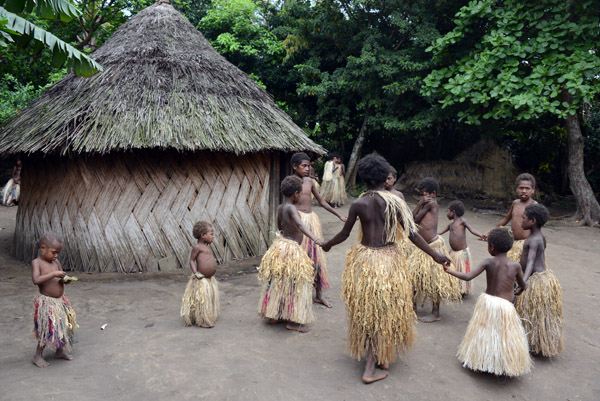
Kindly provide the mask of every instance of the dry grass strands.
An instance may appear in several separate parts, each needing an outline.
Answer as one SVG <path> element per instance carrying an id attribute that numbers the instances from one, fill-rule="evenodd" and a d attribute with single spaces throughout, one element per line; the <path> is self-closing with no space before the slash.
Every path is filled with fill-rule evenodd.
<path id="1" fill-rule="evenodd" d="M 328 274 L 326 266 L 325 254 L 321 247 L 316 245 L 313 241 L 304 235 L 301 246 L 307 253 L 309 257 L 313 262 L 316 272 L 319 277 L 321 288 L 328 288 L 330 287 Z M 315 212 L 305 213 L 299 211 L 302 222 L 307 228 L 311 232 L 318 238 L 323 238 L 322 227 L 318 216 Z"/>
<path id="2" fill-rule="evenodd" d="M 203 327 L 213 327 L 218 319 L 220 306 L 218 285 L 217 281 L 214 277 L 198 279 L 192 274 L 186 286 L 182 301 L 180 315 L 187 326 L 195 325 Z"/>
<path id="3" fill-rule="evenodd" d="M 445 272 L 442 267 L 423 251 L 415 247 L 415 248 L 408 260 L 408 264 L 415 292 L 415 300 L 424 303 L 427 299 L 433 302 L 450 301 L 461 301 L 462 298 L 458 279 Z M 435 250 L 445 255 L 449 254 L 443 238 L 438 236 L 438 239 L 428 244 Z"/>
<path id="4" fill-rule="evenodd" d="M 552 271 L 547 270 L 543 272 L 532 274 L 527 281 L 528 289 L 516 298 L 515 305 L 517 311 L 523 322 L 531 352 L 548 357 L 553 356 L 564 350 L 563 318 L 562 303 L 562 288 L 558 280 Z"/>
<path id="5" fill-rule="evenodd" d="M 515 240 L 512 247 L 507 253 L 507 257 L 512 260 L 518 263 L 520 263 L 521 257 L 523 250 L 525 240 Z"/>
<path id="6" fill-rule="evenodd" d="M 403 256 L 399 248 L 395 245 L 378 248 L 370 248 L 359 243 L 354 245 L 346 254 L 346 265 L 342 279 L 342 298 L 345 302 L 349 321 L 347 350 L 352 357 L 360 360 L 370 343 L 378 364 L 391 363 L 402 353 L 411 348 L 417 336 L 416 325 L 416 317 L 412 305 L 412 287 Z"/>
<path id="7" fill-rule="evenodd" d="M 398 243 L 410 233 L 418 233 L 418 228 L 414 221 L 411 211 L 405 201 L 397 196 L 385 191 L 368 191 L 362 194 L 361 193 L 360 197 L 379 195 L 385 202 L 386 206 L 385 212 L 386 220 L 384 231 L 384 242 L 389 243 Z M 362 226 L 359 232 L 358 242 L 362 241 Z"/>
<path id="8" fill-rule="evenodd" d="M 333 174 L 332 180 L 324 181 L 320 193 L 323 199 L 327 202 L 331 204 L 340 205 L 344 205 L 347 198 L 345 186 L 345 181 L 340 168 L 338 168 Z"/>
<path id="9" fill-rule="evenodd" d="M 463 273 L 469 273 L 470 269 L 471 254 L 468 247 L 464 249 L 459 251 L 449 250 L 449 256 L 456 270 Z M 467 294 L 471 293 L 472 287 L 472 281 L 467 281 L 459 280 L 459 285 L 461 294 Z"/>
<path id="10" fill-rule="evenodd" d="M 314 279 L 314 269 L 313 264 L 306 252 L 297 242 L 278 236 L 262 258 L 259 268 L 258 278 L 262 285 L 262 290 L 258 307 L 258 312 L 261 317 L 277 320 L 283 320 L 301 324 L 306 324 L 314 322 L 312 294 L 312 286 Z"/>
<path id="11" fill-rule="evenodd" d="M 512 303 L 502 298 L 483 293 L 479 297 L 465 335 L 459 347 L 457 355 L 463 366 L 476 371 L 481 371 L 499 375 L 518 376 L 529 373 L 532 366 L 532 362 L 528 349 L 526 335 L 520 320 Z"/>
<path id="12" fill-rule="evenodd" d="M 65 295 L 60 298 L 55 298 L 39 294 L 35 297 L 34 306 L 34 330 L 38 346 L 45 347 L 55 350 L 64 347 L 68 352 L 76 339 L 76 330 L 77 326 L 76 319 L 76 314 Z"/>

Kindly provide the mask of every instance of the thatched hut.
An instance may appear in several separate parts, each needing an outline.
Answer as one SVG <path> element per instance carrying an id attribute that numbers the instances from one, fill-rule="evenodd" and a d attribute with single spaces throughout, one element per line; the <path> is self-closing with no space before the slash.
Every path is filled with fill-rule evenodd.
<path id="1" fill-rule="evenodd" d="M 214 50 L 203 36 L 167 1 L 162 0 L 142 11 L 121 27 L 93 56 L 105 70 L 89 79 L 68 74 L 0 130 L 0 154 L 18 154 L 24 158 L 22 192 L 17 217 L 13 247 L 13 255 L 26 262 L 36 255 L 36 240 L 48 229 L 62 234 L 64 241 L 61 259 L 66 269 L 93 272 L 125 272 L 153 271 L 188 266 L 189 249 L 195 242 L 191 234 L 193 223 L 200 219 L 212 221 L 215 231 L 214 251 L 219 262 L 259 255 L 266 250 L 275 222 L 274 214 L 279 200 L 278 185 L 282 174 L 281 163 L 289 152 L 304 151 L 321 154 L 323 149 L 311 141 L 275 104 L 269 94 Z"/>

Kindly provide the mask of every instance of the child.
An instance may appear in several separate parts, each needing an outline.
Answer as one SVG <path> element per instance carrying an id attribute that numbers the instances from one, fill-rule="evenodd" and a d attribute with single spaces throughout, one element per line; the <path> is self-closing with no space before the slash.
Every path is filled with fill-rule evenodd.
<path id="1" fill-rule="evenodd" d="M 494 257 L 485 260 L 469 273 L 465 273 L 451 270 L 444 266 L 446 272 L 463 280 L 468 281 L 476 277 L 485 270 L 487 283 L 486 291 L 479 296 L 473 315 L 470 321 L 465 335 L 459 347 L 457 355 L 463 366 L 476 371 L 483 371 L 498 375 L 517 376 L 528 373 L 532 364 L 527 345 L 526 335 L 518 315 L 513 304 L 514 295 L 513 282 L 517 281 L 522 290 L 527 287 L 518 264 L 510 260 L 506 254 L 512 245 L 513 240 L 508 230 L 497 228 L 490 232 L 488 239 L 488 252 Z"/>
<path id="2" fill-rule="evenodd" d="M 2 191 L 2 199 L 1 203 L 6 206 L 11 206 L 18 205 L 18 201 L 20 194 L 21 175 L 22 163 L 19 158 L 14 166 L 12 176 L 5 186 Z"/>
<path id="3" fill-rule="evenodd" d="M 418 300 L 421 299 L 423 303 L 427 300 L 432 300 L 432 312 L 428 315 L 418 319 L 426 323 L 435 322 L 441 320 L 439 309 L 441 300 L 456 301 L 461 301 L 459 280 L 443 273 L 436 264 L 422 251 L 415 249 L 410 256 L 408 262 L 412 277 L 415 294 L 414 303 L 415 307 Z M 419 227 L 419 233 L 432 248 L 445 255 L 449 255 L 443 238 L 438 235 L 438 211 L 439 207 L 436 201 L 436 197 L 440 187 L 434 178 L 424 178 L 417 187 L 422 197 L 413 212 L 414 221 Z"/>
<path id="4" fill-rule="evenodd" d="M 526 207 L 537 202 L 531 198 L 535 191 L 536 180 L 531 174 L 523 173 L 518 176 L 516 180 L 516 189 L 519 199 L 514 200 L 505 218 L 496 227 L 504 226 L 510 221 L 514 239 L 514 243 L 512 249 L 508 252 L 508 257 L 512 260 L 520 264 L 521 255 L 523 248 L 523 244 L 530 234 L 530 231 L 522 228 L 521 224 L 524 211 Z"/>
<path id="5" fill-rule="evenodd" d="M 388 377 L 385 371 L 399 354 L 411 348 L 416 337 L 416 316 L 411 305 L 412 289 L 405 258 L 396 243 L 404 236 L 408 236 L 412 242 L 438 263 L 449 263 L 449 259 L 430 248 L 418 233 L 409 208 L 404 201 L 384 190 L 384 184 L 391 167 L 384 158 L 374 153 L 363 158 L 358 165 L 358 173 L 368 190 L 350 206 L 349 216 L 342 230 L 322 247 L 327 251 L 348 238 L 356 221 L 360 220 L 359 241 L 347 252 L 346 265 L 342 279 L 342 297 L 346 304 L 348 319 L 348 353 L 359 361 L 366 351 L 365 369 L 362 378 L 363 382 L 370 383 Z"/>
<path id="6" fill-rule="evenodd" d="M 387 177 L 385 182 L 384 189 L 389 192 L 399 197 L 403 200 L 405 200 L 405 198 L 403 194 L 399 191 L 394 188 L 394 185 L 397 180 L 397 171 L 394 167 L 390 166 L 390 172 Z"/>
<path id="7" fill-rule="evenodd" d="M 301 220 L 296 206 L 302 196 L 303 186 L 303 181 L 295 176 L 288 176 L 281 182 L 281 190 L 284 200 L 277 210 L 277 219 L 280 232 L 261 260 L 258 277 L 263 285 L 258 309 L 261 317 L 270 319 L 270 323 L 275 323 L 281 320 L 287 321 L 286 329 L 307 333 L 309 329 L 301 326 L 314 321 L 312 306 L 312 285 L 314 278 L 314 270 L 313 263 L 301 245 L 304 236 L 308 236 L 315 245 L 321 245 L 322 241 L 305 227 Z"/>
<path id="8" fill-rule="evenodd" d="M 302 187 L 299 198 L 295 205 L 300 214 L 302 222 L 306 227 L 308 231 L 312 232 L 317 238 L 322 238 L 322 230 L 319 218 L 312 210 L 311 195 L 313 195 L 319 204 L 342 221 L 345 221 L 345 217 L 343 217 L 324 201 L 314 183 L 309 177 L 310 160 L 307 154 L 299 152 L 293 155 L 291 159 L 292 167 L 296 176 L 302 180 Z M 307 235 L 302 240 L 302 246 L 308 254 L 313 263 L 316 270 L 315 281 L 316 296 L 314 301 L 331 309 L 331 304 L 322 296 L 322 288 L 329 288 L 329 281 L 327 271 L 325 258 L 322 249 L 315 244 Z"/>
<path id="9" fill-rule="evenodd" d="M 62 248 L 62 241 L 57 234 L 49 232 L 43 235 L 40 241 L 38 257 L 32 261 L 32 282 L 39 287 L 39 293 L 35 299 L 34 306 L 34 330 L 37 342 L 37 348 L 32 362 L 39 367 L 45 367 L 50 364 L 43 358 L 43 352 L 46 347 L 55 350 L 55 358 L 69 360 L 73 359 L 70 353 L 71 345 L 75 342 L 76 320 L 76 315 L 64 292 L 66 274 L 62 269 L 58 256 Z"/>
<path id="10" fill-rule="evenodd" d="M 546 241 L 541 229 L 549 217 L 548 211 L 543 205 L 533 204 L 526 207 L 522 219 L 522 228 L 530 233 L 524 244 L 520 263 L 524 273 L 524 279 L 528 284 L 527 290 L 517 298 L 515 305 L 517 311 L 523 322 L 527 334 L 530 351 L 548 357 L 553 356 L 564 350 L 562 299 L 562 288 L 553 272 L 546 268 L 545 253 Z"/>
<path id="11" fill-rule="evenodd" d="M 334 158 L 337 168 L 334 174 L 334 178 L 337 180 L 336 187 L 335 197 L 333 201 L 338 207 L 345 204 L 347 198 L 345 178 L 345 172 L 346 174 L 345 166 L 340 155 L 338 155 Z"/>
<path id="12" fill-rule="evenodd" d="M 478 237 L 483 240 L 483 235 L 473 229 L 463 217 L 465 210 L 464 204 L 459 200 L 448 203 L 447 218 L 454 221 L 437 234 L 441 235 L 450 230 L 449 239 L 449 243 L 451 248 L 450 257 L 454 265 L 459 272 L 470 273 L 470 264 L 471 256 L 466 239 L 466 229 Z M 462 280 L 459 282 L 461 294 L 464 296 L 469 294 L 471 290 L 471 281 L 464 282 Z"/>
<path id="13" fill-rule="evenodd" d="M 218 318 L 220 305 L 219 298 L 218 284 L 214 276 L 216 269 L 217 262 L 209 245 L 214 241 L 214 233 L 213 228 L 209 222 L 203 221 L 197 221 L 193 227 L 193 235 L 198 241 L 191 251 L 190 260 L 190 267 L 193 273 L 189 279 L 182 300 L 180 315 L 183 319 L 186 326 L 196 325 L 205 328 L 213 328 Z"/>
<path id="14" fill-rule="evenodd" d="M 322 195 L 324 200 L 335 208 L 344 204 L 346 199 L 345 183 L 343 173 L 345 167 L 341 164 L 338 155 L 333 155 L 331 160 L 326 163 L 324 170 L 322 189 Z"/>

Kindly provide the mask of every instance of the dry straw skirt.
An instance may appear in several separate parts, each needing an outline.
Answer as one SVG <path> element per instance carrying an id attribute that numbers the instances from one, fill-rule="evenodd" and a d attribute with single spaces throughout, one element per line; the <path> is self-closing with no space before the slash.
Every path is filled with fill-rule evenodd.
<path id="1" fill-rule="evenodd" d="M 412 347 L 417 335 L 416 328 L 416 317 L 412 305 L 412 286 L 400 248 L 395 245 L 378 248 L 371 248 L 357 243 L 346 253 L 346 265 L 342 280 L 342 297 L 345 302 L 349 321 L 347 350 L 352 357 L 359 360 L 371 344 L 378 364 L 391 363 L 402 353 Z"/>
<path id="2" fill-rule="evenodd" d="M 180 314 L 187 326 L 195 325 L 203 327 L 213 327 L 218 319 L 220 306 L 219 297 L 218 282 L 214 277 L 197 279 L 193 274 L 189 279 L 182 299 Z"/>
<path id="3" fill-rule="evenodd" d="M 307 253 L 309 257 L 313 262 L 320 285 L 321 288 L 330 288 L 329 280 L 324 252 L 321 247 L 315 244 L 311 239 L 304 235 L 301 246 Z M 315 212 L 307 213 L 299 212 L 302 222 L 307 228 L 310 231 L 318 238 L 323 238 L 322 227 L 319 218 Z"/>
<path id="4" fill-rule="evenodd" d="M 442 266 L 434 261 L 431 257 L 421 250 L 415 247 L 408 261 L 408 265 L 412 278 L 413 285 L 415 292 L 415 300 L 420 300 L 424 303 L 427 299 L 433 302 L 448 301 L 461 301 L 462 297 L 460 289 L 459 280 L 444 271 Z M 435 250 L 445 255 L 449 255 L 443 237 L 439 237 L 429 245 Z"/>
<path id="5" fill-rule="evenodd" d="M 456 270 L 460 272 L 466 273 L 470 273 L 471 261 L 471 255 L 468 247 L 462 250 L 456 251 L 450 250 L 449 255 Z M 467 281 L 459 280 L 459 285 L 461 294 L 467 294 L 471 293 L 472 287 L 472 281 Z"/>
<path id="6" fill-rule="evenodd" d="M 262 290 L 258 307 L 258 311 L 261 317 L 278 320 L 283 320 L 301 324 L 311 323 L 314 319 L 312 301 L 312 287 L 314 279 L 314 269 L 313 264 L 306 252 L 297 242 L 278 236 L 262 258 L 259 268 L 258 278 L 262 285 Z"/>
<path id="7" fill-rule="evenodd" d="M 49 297 L 38 293 L 34 301 L 34 330 L 38 346 L 51 348 L 55 350 L 61 348 L 70 349 L 72 344 L 76 341 L 76 328 L 78 327 L 76 321 L 76 315 L 65 294 L 60 298 Z"/>
<path id="8" fill-rule="evenodd" d="M 483 293 L 478 298 L 473 315 L 470 321 L 465 335 L 459 347 L 457 355 L 463 366 L 476 371 L 481 371 L 499 375 L 517 376 L 529 373 L 532 366 L 532 362 L 528 348 L 526 334 L 513 304 L 505 299 Z"/>
<path id="9" fill-rule="evenodd" d="M 338 168 L 333 174 L 332 180 L 328 181 L 323 181 L 320 193 L 324 201 L 336 205 L 344 205 L 347 198 L 345 187 L 345 181 L 340 169 Z"/>
<path id="10" fill-rule="evenodd" d="M 507 254 L 508 258 L 518 263 L 520 263 L 521 255 L 523 251 L 525 240 L 515 240 L 512 247 Z"/>
<path id="11" fill-rule="evenodd" d="M 551 270 L 532 274 L 527 281 L 528 288 L 516 298 L 515 305 L 517 312 L 523 321 L 523 325 L 527 334 L 528 342 L 531 352 L 548 357 L 553 356 L 564 350 L 563 318 L 562 303 L 562 288 L 558 280 Z"/>

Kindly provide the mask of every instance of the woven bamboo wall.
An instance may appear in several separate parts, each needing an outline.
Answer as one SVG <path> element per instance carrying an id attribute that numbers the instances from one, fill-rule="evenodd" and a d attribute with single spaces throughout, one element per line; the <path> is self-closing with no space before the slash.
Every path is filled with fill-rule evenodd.
<path id="1" fill-rule="evenodd" d="M 260 255 L 266 251 L 269 242 L 269 182 L 271 167 L 270 154 L 260 154 L 240 156 L 205 152 L 189 154 L 170 152 L 147 151 L 132 153 L 123 153 L 81 158 L 29 158 L 24 162 L 21 195 L 17 217 L 13 247 L 13 256 L 28 262 L 37 255 L 37 241 L 45 231 L 54 231 L 63 236 L 63 248 L 59 258 L 65 269 L 89 272 L 116 272 L 127 273 L 158 270 L 159 260 L 175 256 L 170 265 L 187 268 L 189 264 L 189 252 L 196 241 L 192 236 L 192 226 L 196 220 L 211 220 L 215 233 L 213 251 L 220 262 Z"/>

